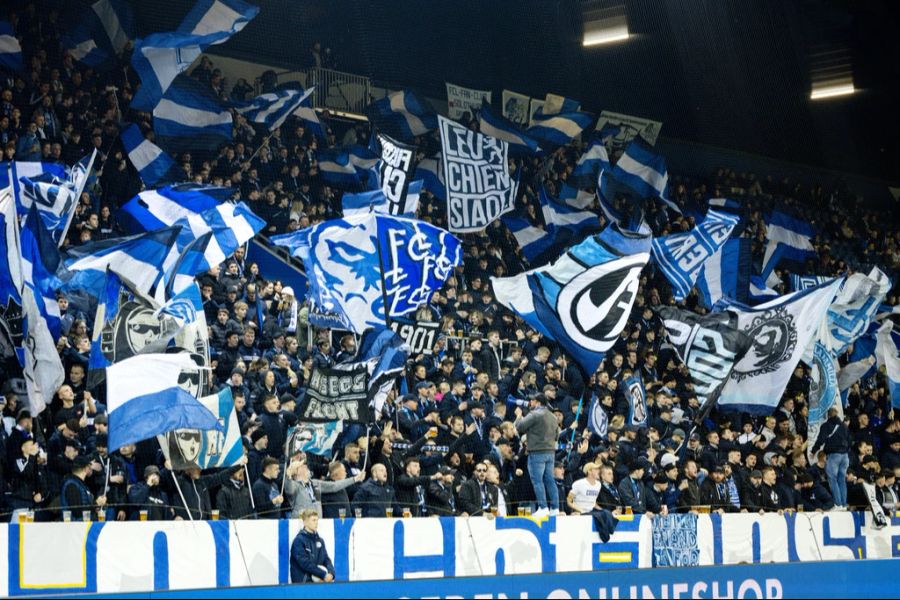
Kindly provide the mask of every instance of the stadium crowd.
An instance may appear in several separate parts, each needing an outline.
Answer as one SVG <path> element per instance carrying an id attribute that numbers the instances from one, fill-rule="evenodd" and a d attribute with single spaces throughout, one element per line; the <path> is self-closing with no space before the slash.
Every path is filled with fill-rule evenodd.
<path id="1" fill-rule="evenodd" d="M 851 387 L 844 417 L 831 416 L 818 440 L 808 438 L 809 369 L 799 365 L 775 413 L 758 418 L 715 410 L 695 428 L 693 420 L 700 406 L 687 370 L 669 344 L 656 308 L 675 304 L 667 280 L 651 265 L 646 268 L 629 323 L 597 372 L 584 376 L 571 358 L 494 300 L 489 277 L 516 274 L 529 267 L 512 235 L 497 221 L 481 234 L 464 236 L 464 264 L 414 317 L 440 323 L 441 335 L 430 352 L 410 357 L 406 375 L 408 394 L 390 393 L 387 416 L 368 427 L 348 427 L 335 445 L 332 461 L 312 454 L 284 456 L 285 436 L 313 369 L 354 359 L 356 337 L 308 326 L 308 309 L 291 288 L 269 278 L 239 250 L 230 260 L 198 278 L 208 322 L 213 372 L 209 389 L 232 389 L 247 455 L 237 466 L 207 473 L 194 469 L 173 474 L 154 439 L 109 453 L 103 387 L 87 388 L 86 379 L 93 317 L 71 309 L 65 296 L 58 297 L 66 334 L 57 343 L 68 375 L 50 408 L 34 416 L 7 383 L 13 370 L 0 371 L 2 415 L 0 477 L 4 513 L 34 509 L 38 520 L 53 520 L 69 509 L 78 521 L 85 506 L 109 519 L 165 519 L 210 518 L 212 511 L 227 519 L 296 517 L 311 507 L 325 517 L 360 516 L 508 515 L 540 507 L 576 515 L 596 508 L 650 514 L 708 509 L 723 512 L 833 510 L 868 506 L 859 482 L 872 482 L 885 512 L 894 508 L 900 495 L 900 419 L 893 414 L 882 374 L 871 375 Z M 72 163 L 97 148 L 96 178 L 83 193 L 66 245 L 121 235 L 115 210 L 142 189 L 117 136 L 126 122 L 138 123 L 149 136 L 151 116 L 128 108 L 138 81 L 126 52 L 118 68 L 98 73 L 61 51 L 58 15 L 29 3 L 10 17 L 27 56 L 26 72 L 0 78 L 0 140 L 4 160 Z M 757 268 L 765 248 L 764 214 L 776 206 L 799 213 L 816 226 L 818 260 L 807 265 L 805 274 L 834 275 L 879 266 L 895 283 L 900 275 L 900 233 L 896 220 L 868 210 L 840 183 L 809 187 L 779 177 L 721 170 L 702 178 L 673 177 L 672 199 L 683 208 L 703 207 L 710 197 L 735 197 L 743 203 L 742 235 L 752 238 Z M 269 137 L 235 114 L 234 141 L 210 156 L 179 155 L 178 162 L 193 182 L 237 187 L 240 196 L 267 224 L 264 235 L 293 231 L 341 214 L 341 191 L 324 184 L 317 168 L 317 149 L 368 140 L 366 126 L 331 123 L 327 140 L 317 140 L 295 119 Z M 628 408 L 620 382 L 639 371 L 647 391 L 649 427 L 638 429 L 624 426 Z M 190 73 L 220 94 L 243 98 L 252 92 L 245 80 L 230 85 L 207 56 Z M 522 184 L 519 200 L 532 215 L 540 213 L 536 181 L 544 159 L 514 162 Z M 570 175 L 582 147 L 576 142 L 553 153 L 547 177 L 551 193 Z M 648 204 L 646 218 L 656 236 L 691 229 L 694 220 Z M 588 429 L 585 406 L 596 394 L 609 420 L 608 435 L 602 439 Z M 423 193 L 419 218 L 446 227 L 446 208 L 427 191 Z M 531 480 L 528 453 L 548 453 L 547 477 Z M 422 138 L 422 155 L 436 146 L 435 139 Z M 702 312 L 694 293 L 683 305 Z M 887 303 L 897 304 L 895 286 Z M 810 444 L 816 460 L 806 460 Z"/>

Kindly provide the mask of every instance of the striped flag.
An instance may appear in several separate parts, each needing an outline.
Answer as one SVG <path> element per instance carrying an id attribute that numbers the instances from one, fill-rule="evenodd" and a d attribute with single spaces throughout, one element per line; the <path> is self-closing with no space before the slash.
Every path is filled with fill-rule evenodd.
<path id="1" fill-rule="evenodd" d="M 293 89 L 282 90 L 258 96 L 245 105 L 237 108 L 238 112 L 246 117 L 248 121 L 266 126 L 269 131 L 281 127 L 288 116 L 292 115 L 309 96 L 315 88 L 310 88 L 304 92 Z"/>
<path id="2" fill-rule="evenodd" d="M 63 36 L 63 46 L 70 52 L 74 59 L 94 68 L 100 69 L 111 68 L 114 64 L 117 56 L 133 38 L 135 29 L 133 13 L 129 4 L 124 0 L 99 0 L 91 6 L 91 11 L 83 11 L 80 21 L 73 30 Z"/>
<path id="3" fill-rule="evenodd" d="M 0 66 L 12 71 L 19 72 L 24 69 L 24 60 L 21 46 L 17 38 L 11 24 L 7 21 L 0 21 Z"/>
<path id="4" fill-rule="evenodd" d="M 507 119 L 500 115 L 495 114 L 485 99 L 478 114 L 479 118 L 480 132 L 485 135 L 508 142 L 510 155 L 517 156 L 530 156 L 540 151 L 537 140 L 521 131 L 519 127 Z"/>
<path id="5" fill-rule="evenodd" d="M 232 115 L 208 87 L 193 78 L 182 76 L 175 79 L 163 97 L 153 109 L 153 122 L 158 144 L 171 154 L 217 148 L 221 143 L 232 140 Z"/>
<path id="6" fill-rule="evenodd" d="M 170 156 L 152 142 L 145 138 L 136 124 L 132 124 L 121 133 L 121 138 L 129 159 L 132 163 L 145 185 L 154 186 L 162 182 L 184 181 L 187 177 L 183 171 Z"/>

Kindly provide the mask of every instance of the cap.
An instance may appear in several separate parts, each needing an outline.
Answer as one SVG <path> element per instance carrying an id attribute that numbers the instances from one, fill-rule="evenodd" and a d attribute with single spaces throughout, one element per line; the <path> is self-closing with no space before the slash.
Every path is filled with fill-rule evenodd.
<path id="1" fill-rule="evenodd" d="M 108 448 L 108 434 L 98 434 L 95 438 L 95 447 L 99 447 Z"/>
<path id="2" fill-rule="evenodd" d="M 467 405 L 468 409 L 472 410 L 477 408 L 484 409 L 484 405 L 482 402 L 475 400 L 471 400 L 473 401 L 469 401 Z"/>
<path id="3" fill-rule="evenodd" d="M 725 471 L 724 466 L 722 465 L 715 465 L 713 469 L 712 468 L 712 472 L 720 472 L 724 473 Z"/>
<path id="4" fill-rule="evenodd" d="M 228 293 L 237 293 L 238 291 L 238 287 L 234 285 L 230 286 L 229 286 L 227 290 Z"/>
<path id="5" fill-rule="evenodd" d="M 149 465 L 144 470 L 144 477 L 145 479 L 152 474 L 160 475 L 160 469 L 154 465 Z"/>
<path id="6" fill-rule="evenodd" d="M 455 470 L 448 466 L 441 466 L 439 469 L 439 473 L 442 475 L 453 474 L 455 474 Z"/>
<path id="7" fill-rule="evenodd" d="M 429 388 L 435 385 L 434 384 L 434 383 L 430 381 L 421 381 L 423 382 L 419 382 L 416 386 L 416 390 L 425 389 Z"/>
<path id="8" fill-rule="evenodd" d="M 97 415 L 94 419 L 94 424 L 95 426 L 99 424 L 109 425 L 108 424 L 108 417 L 106 413 L 102 413 L 104 414 Z"/>
<path id="9" fill-rule="evenodd" d="M 668 478 L 664 473 L 660 473 L 656 475 L 654 479 L 654 483 L 659 484 L 667 484 L 668 482 Z"/>
<path id="10" fill-rule="evenodd" d="M 641 459 L 636 459 L 629 464 L 629 472 L 633 472 L 642 469 L 646 469 L 646 462 Z"/>
<path id="11" fill-rule="evenodd" d="M 700 440 L 700 436 L 699 434 L 695 432 L 690 435 L 690 440 L 695 440 L 699 441 Z"/>
<path id="12" fill-rule="evenodd" d="M 504 437 L 499 437 L 495 443 L 496 446 L 506 445 L 510 445 L 510 440 Z"/>
<path id="13" fill-rule="evenodd" d="M 29 410 L 24 408 L 18 411 L 16 419 L 18 421 L 25 419 L 31 418 L 32 416 Z"/>
<path id="14" fill-rule="evenodd" d="M 685 433 L 683 429 L 678 428 L 673 431 L 672 435 L 673 437 L 677 436 L 683 439 L 686 437 Z"/>
<path id="15" fill-rule="evenodd" d="M 751 470 L 750 477 L 753 478 L 762 478 L 762 474 L 761 471 L 757 470 L 753 470 L 752 472 Z"/>
<path id="16" fill-rule="evenodd" d="M 429 406 L 424 409 L 423 414 L 423 415 L 427 415 L 433 413 L 440 413 L 439 409 L 435 406 Z"/>
<path id="17" fill-rule="evenodd" d="M 257 443 L 262 438 L 267 436 L 267 432 L 261 428 L 254 431 L 251 435 L 251 440 L 253 444 Z"/>
<path id="18" fill-rule="evenodd" d="M 294 291 L 291 286 L 286 286 L 282 288 L 281 294 L 283 297 L 286 296 L 295 296 Z"/>
<path id="19" fill-rule="evenodd" d="M 87 456 L 80 455 L 80 456 L 75 457 L 74 462 L 73 460 L 72 470 L 79 470 L 87 467 L 91 465 L 92 459 Z"/>
<path id="20" fill-rule="evenodd" d="M 665 468 L 671 465 L 677 465 L 678 459 L 677 455 L 669 453 L 665 453 L 660 459 L 660 463 L 661 467 Z"/>

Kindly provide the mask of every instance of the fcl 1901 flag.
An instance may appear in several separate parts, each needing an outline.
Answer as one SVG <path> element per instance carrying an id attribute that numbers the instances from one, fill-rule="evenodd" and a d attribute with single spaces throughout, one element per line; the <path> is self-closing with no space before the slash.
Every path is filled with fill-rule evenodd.
<path id="1" fill-rule="evenodd" d="M 506 142 L 477 133 L 444 117 L 439 117 L 441 135 L 443 171 L 447 200 L 449 230 L 455 232 L 474 232 L 482 230 L 502 215 L 512 210 L 514 205 L 516 186 L 508 171 L 508 146 Z"/>
<path id="2" fill-rule="evenodd" d="M 558 342 L 581 366 L 588 374 L 594 373 L 608 350 L 615 344 L 628 319 L 639 287 L 641 271 L 649 260 L 651 235 L 648 227 L 643 227 L 640 233 L 623 232 L 614 224 L 601 232 L 568 249 L 563 255 L 551 264 L 509 278 L 491 278 L 497 301 L 521 316 L 528 324 L 547 337 Z"/>
<path id="3" fill-rule="evenodd" d="M 737 328 L 738 323 L 736 315 L 728 311 L 711 313 L 703 316 L 669 307 L 663 307 L 658 311 L 667 330 L 668 338 L 687 367 L 694 382 L 694 389 L 702 405 L 697 421 L 701 420 L 715 404 L 718 396 L 737 362 L 741 360 L 750 348 L 753 342 L 751 338 Z"/>
<path id="4" fill-rule="evenodd" d="M 792 374 L 804 352 L 811 344 L 843 280 L 839 278 L 832 282 L 806 291 L 793 293 L 755 307 L 749 307 L 723 300 L 717 308 L 728 308 L 738 314 L 738 327 L 753 340 L 753 346 L 735 366 L 720 396 L 719 405 L 758 414 L 771 412 L 778 404 Z"/>

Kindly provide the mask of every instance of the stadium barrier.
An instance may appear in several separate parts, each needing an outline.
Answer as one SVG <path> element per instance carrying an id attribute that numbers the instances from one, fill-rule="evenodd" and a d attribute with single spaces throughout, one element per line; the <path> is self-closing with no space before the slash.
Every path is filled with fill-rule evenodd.
<path id="1" fill-rule="evenodd" d="M 900 557 L 900 519 L 895 515 L 890 526 L 878 531 L 869 527 L 868 515 L 860 513 L 803 513 L 788 515 L 679 515 L 670 520 L 623 517 L 609 542 L 602 544 L 591 517 L 562 517 L 537 520 L 527 517 L 499 518 L 350 519 L 320 521 L 320 533 L 333 560 L 339 581 L 352 581 L 591 572 L 669 565 L 699 565 L 842 560 Z M 0 547 L 7 548 L 8 560 L 0 563 L 0 596 L 77 593 L 100 593 L 289 584 L 289 546 L 302 525 L 296 520 L 259 520 L 255 521 L 57 523 L 13 524 L 0 526 Z M 594 588 L 613 576 L 591 574 L 601 579 L 579 579 Z M 376 595 L 390 594 L 391 584 L 382 583 Z M 443 586 L 430 593 L 450 594 Z M 564 588 L 576 585 L 566 576 Z"/>

